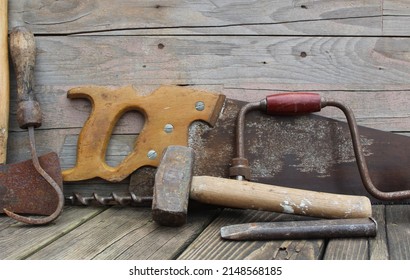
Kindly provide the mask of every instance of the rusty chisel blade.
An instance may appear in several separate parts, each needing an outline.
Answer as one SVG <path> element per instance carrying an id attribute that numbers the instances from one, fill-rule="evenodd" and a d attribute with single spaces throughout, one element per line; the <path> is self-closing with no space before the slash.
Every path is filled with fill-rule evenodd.
<path id="1" fill-rule="evenodd" d="M 263 223 L 251 223 L 226 226 L 221 228 L 221 237 L 225 239 L 234 240 L 267 240 L 290 239 L 312 239 L 335 238 L 366 237 L 374 237 L 377 233 L 377 224 L 375 220 L 371 218 L 363 218 L 361 219 L 346 219 L 324 220 L 292 221 Z"/>

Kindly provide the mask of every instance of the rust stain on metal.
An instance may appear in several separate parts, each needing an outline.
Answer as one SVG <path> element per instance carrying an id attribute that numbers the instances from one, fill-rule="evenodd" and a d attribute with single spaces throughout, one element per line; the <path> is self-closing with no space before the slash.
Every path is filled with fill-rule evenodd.
<path id="1" fill-rule="evenodd" d="M 29 160 L 15 164 L 0 165 L 0 212 L 2 213 L 4 208 L 16 213 L 26 214 L 47 215 L 51 215 L 57 207 L 58 199 L 56 192 L 51 188 L 49 184 L 43 177 L 39 176 L 33 165 L 32 160 Z M 57 154 L 52 153 L 39 157 L 40 163 L 45 170 L 58 184 L 62 189 L 62 184 L 61 170 L 59 167 L 59 160 Z"/>

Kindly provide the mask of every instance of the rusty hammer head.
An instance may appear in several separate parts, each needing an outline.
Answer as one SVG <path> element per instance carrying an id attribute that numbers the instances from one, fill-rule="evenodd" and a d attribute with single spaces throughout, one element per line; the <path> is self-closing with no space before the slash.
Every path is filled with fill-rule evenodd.
<path id="1" fill-rule="evenodd" d="M 186 223 L 189 196 L 193 172 L 194 158 L 194 152 L 192 148 L 180 146 L 169 146 L 165 151 L 163 155 L 155 177 L 154 193 L 153 197 L 152 210 L 153 220 L 162 225 L 169 226 L 180 226 Z"/>

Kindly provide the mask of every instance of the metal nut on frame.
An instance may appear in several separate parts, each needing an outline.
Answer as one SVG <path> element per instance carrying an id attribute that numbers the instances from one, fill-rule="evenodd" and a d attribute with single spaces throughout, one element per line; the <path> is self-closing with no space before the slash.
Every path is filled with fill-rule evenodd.
<path id="1" fill-rule="evenodd" d="M 231 166 L 229 170 L 230 176 L 238 179 L 243 179 L 250 180 L 251 174 L 248 160 L 244 158 L 236 158 L 232 159 L 232 168 Z"/>

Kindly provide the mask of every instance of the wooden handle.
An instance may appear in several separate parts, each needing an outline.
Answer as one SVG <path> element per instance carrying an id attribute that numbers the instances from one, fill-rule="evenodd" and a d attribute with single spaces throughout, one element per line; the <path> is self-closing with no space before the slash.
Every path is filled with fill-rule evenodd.
<path id="1" fill-rule="evenodd" d="M 7 149 L 8 130 L 9 114 L 9 75 L 8 52 L 8 12 L 8 0 L 1 0 L 0 5 L 0 164 L 6 163 Z"/>
<path id="2" fill-rule="evenodd" d="M 24 27 L 15 27 L 10 34 L 10 52 L 17 80 L 17 98 L 18 102 L 17 117 L 20 128 L 26 128 L 30 126 L 39 127 L 41 124 L 41 112 L 39 104 L 36 100 L 33 90 L 34 86 L 34 76 L 35 56 L 36 50 L 34 37 L 33 33 Z"/>
<path id="3" fill-rule="evenodd" d="M 64 181 L 78 181 L 99 177 L 109 181 L 116 182 L 124 179 L 141 166 L 159 166 L 160 156 L 165 148 L 171 145 L 188 146 L 188 132 L 190 124 L 196 120 L 206 121 L 211 125 L 215 124 L 224 103 L 225 96 L 192 89 L 186 87 L 168 86 L 162 86 L 149 95 L 140 95 L 132 86 L 116 89 L 101 87 L 92 86 L 72 89 L 68 92 L 68 98 L 86 98 L 92 101 L 93 110 L 91 114 L 80 133 L 78 142 L 76 166 L 63 172 Z M 114 126 L 124 113 L 135 109 L 145 116 L 145 124 L 135 143 L 134 150 L 116 167 L 109 166 L 105 161 L 105 154 Z"/>
<path id="4" fill-rule="evenodd" d="M 306 114 L 321 111 L 321 99 L 320 95 L 316 93 L 302 92 L 290 92 L 288 93 L 284 93 L 274 94 L 266 97 L 266 108 L 267 114 L 272 115 L 290 115 L 288 116 Z"/>
<path id="5" fill-rule="evenodd" d="M 239 181 L 206 176 L 194 176 L 192 182 L 191 187 L 190 198 L 205 203 L 234 208 L 252 209 L 317 217 L 324 218 L 363 218 L 370 217 L 372 213 L 370 200 L 366 197 L 334 194 L 296 189 L 255 183 L 246 181 Z"/>

